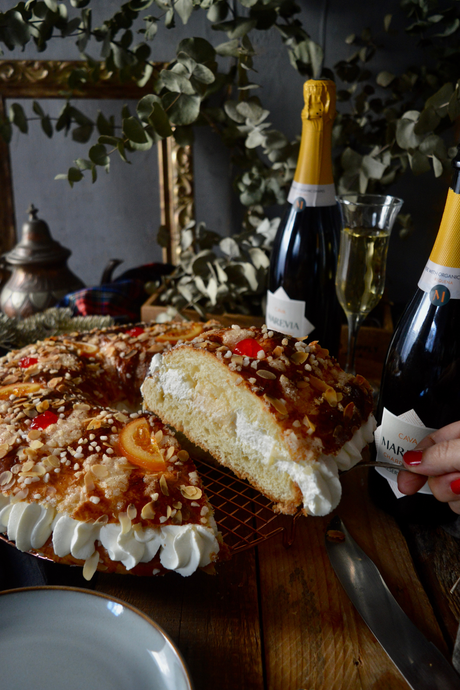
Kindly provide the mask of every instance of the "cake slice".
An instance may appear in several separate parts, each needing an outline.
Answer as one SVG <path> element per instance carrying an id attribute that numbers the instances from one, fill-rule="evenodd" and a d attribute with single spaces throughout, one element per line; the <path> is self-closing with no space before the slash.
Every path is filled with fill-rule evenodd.
<path id="1" fill-rule="evenodd" d="M 372 440 L 375 427 L 371 387 L 363 377 L 346 374 L 317 342 L 308 343 L 267 330 L 266 326 L 246 329 L 235 326 L 207 331 L 189 342 L 179 343 L 168 351 L 154 355 L 149 372 L 141 388 L 145 409 L 153 412 L 240 477 L 247 480 L 274 503 L 274 511 L 292 515 L 300 509 L 306 515 L 326 515 L 338 505 L 341 495 L 339 472 L 359 462 L 363 448 Z"/>

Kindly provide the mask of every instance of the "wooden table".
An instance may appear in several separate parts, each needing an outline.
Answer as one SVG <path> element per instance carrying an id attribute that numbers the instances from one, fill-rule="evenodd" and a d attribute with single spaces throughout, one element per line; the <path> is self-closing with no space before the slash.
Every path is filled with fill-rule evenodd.
<path id="1" fill-rule="evenodd" d="M 406 690 L 408 686 L 348 600 L 329 563 L 324 544 L 324 535 L 331 516 L 324 518 L 303 518 L 297 519 L 293 546 L 286 548 L 280 535 L 234 557 L 230 562 L 220 564 L 214 576 L 200 572 L 186 579 L 172 574 L 162 578 L 141 578 L 98 574 L 96 589 L 132 604 L 153 618 L 173 639 L 185 659 L 197 690 L 400 690 Z M 450 659 L 460 616 L 460 587 L 450 595 L 449 590 L 460 575 L 460 550 L 458 541 L 440 529 L 408 527 L 404 535 L 395 521 L 372 504 L 367 493 L 366 470 L 357 470 L 343 477 L 344 496 L 337 511 L 353 537 L 375 562 L 396 599 L 418 628 Z"/>

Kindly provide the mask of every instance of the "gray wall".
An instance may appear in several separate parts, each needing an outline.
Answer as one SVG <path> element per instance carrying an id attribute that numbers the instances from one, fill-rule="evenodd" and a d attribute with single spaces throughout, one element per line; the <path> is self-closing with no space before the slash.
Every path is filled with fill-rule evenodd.
<path id="1" fill-rule="evenodd" d="M 50 140 L 41 132 L 39 124 L 35 122 L 28 137 L 15 132 L 11 146 L 17 225 L 19 229 L 26 218 L 26 209 L 32 201 L 39 209 L 39 216 L 47 221 L 54 238 L 73 251 L 69 266 L 88 285 L 97 284 L 105 263 L 111 258 L 124 258 L 124 270 L 146 262 L 161 260 L 161 251 L 155 242 L 160 219 L 158 200 L 156 151 L 133 155 L 129 166 L 114 158 L 110 175 L 101 172 L 94 186 L 88 178 L 71 188 L 66 181 L 55 181 L 54 176 L 67 170 L 75 158 L 85 155 L 87 148 L 59 135 Z M 405 199 L 403 211 L 413 213 L 416 232 L 404 241 L 395 233 L 391 241 L 387 283 L 391 300 L 403 303 L 410 297 L 427 258 L 437 229 L 448 184 L 428 174 L 419 179 L 409 175 L 390 191 Z M 228 153 L 215 135 L 203 129 L 197 129 L 195 146 L 196 218 L 223 235 L 239 231 L 241 211 L 231 185 L 232 172 Z M 303 79 L 291 66 L 276 31 L 262 32 L 254 38 L 259 56 L 255 78 L 262 87 L 260 91 L 264 104 L 271 112 L 270 120 L 274 127 L 283 130 L 290 139 L 299 134 Z M 357 1 L 330 0 L 326 17 L 326 3 L 301 1 L 303 22 L 313 39 L 321 41 L 321 25 L 325 20 L 326 65 L 331 66 L 351 53 L 353 48 L 345 44 L 346 36 L 369 25 L 376 34 L 382 31 L 383 15 L 397 11 L 399 0 L 386 0 L 378 5 Z M 224 34 L 211 31 L 201 11 L 193 15 L 187 27 L 160 31 L 153 44 L 153 60 L 172 60 L 181 35 L 200 35 L 217 44 L 227 39 Z M 417 59 L 412 47 L 401 34 L 392 39 L 385 38 L 386 48 L 381 51 L 371 69 L 403 69 L 410 59 Z M 43 59 L 79 59 L 77 50 L 55 38 L 45 53 L 37 56 Z M 93 25 L 119 4 L 111 0 L 100 0 Z M 5 53 L 5 58 L 32 58 L 38 55 L 31 46 L 24 52 Z M 90 103 L 86 107 L 100 108 L 105 113 L 116 112 L 116 103 Z M 42 107 L 56 113 L 58 103 L 49 101 Z M 2 10 L 15 3 L 2 2 Z"/>

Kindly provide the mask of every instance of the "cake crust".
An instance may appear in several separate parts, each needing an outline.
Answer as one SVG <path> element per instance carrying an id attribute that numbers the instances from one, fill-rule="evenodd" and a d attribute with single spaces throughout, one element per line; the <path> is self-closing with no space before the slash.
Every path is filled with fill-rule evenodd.
<path id="1" fill-rule="evenodd" d="M 154 358 L 148 375 L 142 387 L 145 408 L 153 411 L 165 422 L 178 429 L 242 478 L 246 479 L 274 502 L 274 509 L 291 515 L 300 507 L 305 514 L 316 512 L 305 501 L 305 488 L 302 484 L 310 470 L 315 472 L 320 464 L 332 473 L 333 492 L 337 493 L 336 473 L 329 460 L 334 457 L 336 470 L 359 460 L 361 448 L 371 440 L 373 428 L 371 387 L 363 377 L 347 375 L 323 347 L 316 342 L 308 343 L 261 328 L 242 329 L 235 327 L 215 329 Z M 365 438 L 359 440 L 360 449 L 352 448 L 356 436 L 363 428 Z"/>
<path id="2" fill-rule="evenodd" d="M 18 548 L 40 554 L 59 562 L 83 565 L 89 578 L 95 570 L 152 574 L 174 569 L 162 555 L 176 536 L 193 526 L 195 534 L 190 537 L 210 541 L 206 547 L 210 563 L 226 553 L 214 522 L 212 509 L 207 500 L 193 460 L 178 442 L 173 431 L 150 412 L 141 413 L 139 388 L 154 354 L 170 348 L 179 340 L 207 330 L 211 326 L 202 324 L 156 324 L 152 326 L 121 327 L 51 338 L 11 353 L 0 359 L 0 528 Z M 151 470 L 135 464 L 120 441 L 121 435 L 136 420 L 147 432 L 149 449 L 154 448 L 159 462 Z"/>

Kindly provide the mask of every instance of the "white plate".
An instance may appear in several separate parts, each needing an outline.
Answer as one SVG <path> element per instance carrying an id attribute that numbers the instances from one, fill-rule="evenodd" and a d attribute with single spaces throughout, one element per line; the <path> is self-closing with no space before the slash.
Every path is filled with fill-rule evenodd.
<path id="1" fill-rule="evenodd" d="M 159 626 L 144 614 L 124 602 L 89 590 L 61 587 L 34 587 L 0 592 L 0 663 L 1 687 L 10 690 L 54 690 L 61 688 L 68 690 L 192 690 L 191 680 L 180 654 L 170 639 Z"/>

